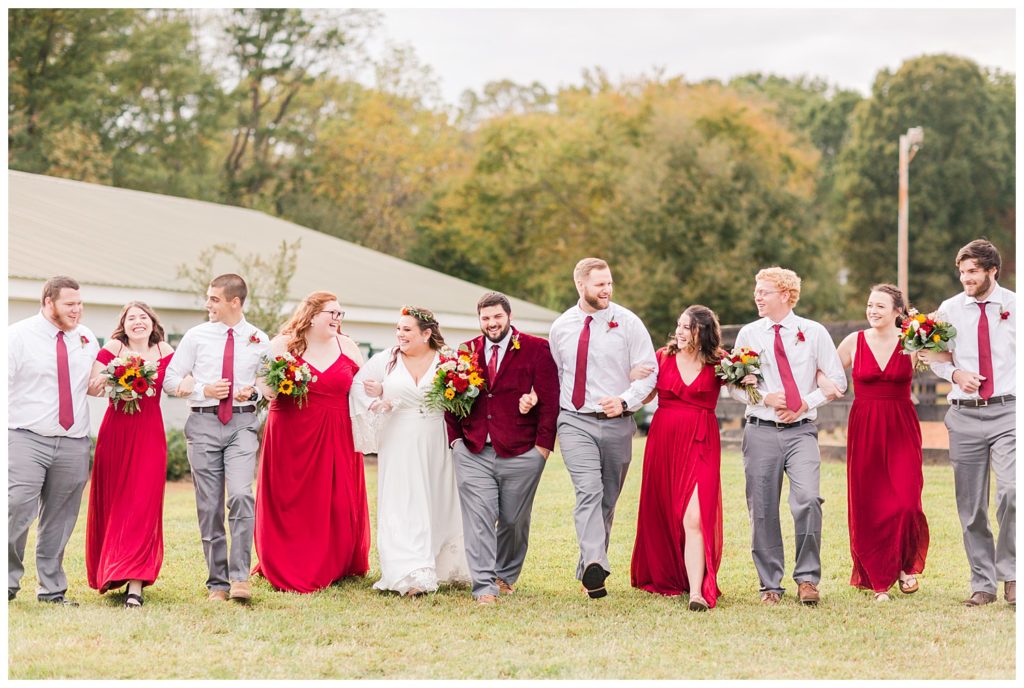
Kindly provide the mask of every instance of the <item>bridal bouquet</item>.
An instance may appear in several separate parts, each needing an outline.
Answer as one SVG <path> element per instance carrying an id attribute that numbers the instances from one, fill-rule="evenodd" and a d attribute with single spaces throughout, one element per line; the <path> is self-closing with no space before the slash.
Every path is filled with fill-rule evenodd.
<path id="1" fill-rule="evenodd" d="M 273 357 L 266 356 L 258 374 L 270 388 L 277 390 L 278 395 L 282 395 L 292 398 L 295 402 L 298 408 L 302 408 L 308 393 L 309 384 L 317 381 L 317 376 L 312 374 L 309 365 L 286 352 L 286 353 Z M 265 406 L 270 402 L 261 399 L 261 404 Z"/>
<path id="2" fill-rule="evenodd" d="M 934 313 L 927 315 L 921 314 L 915 309 L 909 309 L 909 316 L 904 320 L 899 337 L 902 353 L 909 355 L 914 352 L 922 350 L 937 352 L 943 352 L 948 351 L 949 343 L 957 334 L 956 329 L 950 323 L 940 320 L 940 314 Z M 922 371 L 929 367 L 919 359 L 915 365 L 915 370 Z"/>
<path id="3" fill-rule="evenodd" d="M 715 368 L 715 372 L 717 376 L 731 386 L 742 387 L 746 392 L 750 404 L 758 404 L 762 398 L 755 384 L 742 385 L 741 380 L 749 375 L 754 375 L 759 382 L 763 380 L 759 353 L 748 347 L 738 347 L 722 356 Z"/>
<path id="4" fill-rule="evenodd" d="M 158 392 L 155 385 L 158 369 L 158 362 L 146 362 L 139 353 L 127 352 L 113 359 L 101 372 L 106 382 L 105 396 L 112 399 L 114 408 L 118 409 L 118 402 L 121 402 L 123 412 L 130 415 L 139 411 L 139 399 L 143 397 L 153 397 Z"/>
<path id="5" fill-rule="evenodd" d="M 468 350 L 463 344 L 457 353 L 448 347 L 441 348 L 438 368 L 426 397 L 426 405 L 431 408 L 449 411 L 459 418 L 468 416 L 475 400 L 479 395 L 484 383 L 478 352 Z"/>

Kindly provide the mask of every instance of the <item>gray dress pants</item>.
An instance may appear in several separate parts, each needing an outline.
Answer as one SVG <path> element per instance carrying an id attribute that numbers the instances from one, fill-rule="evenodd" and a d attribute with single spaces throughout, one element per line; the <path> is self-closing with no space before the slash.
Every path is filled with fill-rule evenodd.
<path id="1" fill-rule="evenodd" d="M 29 430 L 11 429 L 9 433 L 8 471 L 9 475 L 8 501 L 9 517 L 8 544 L 8 581 L 9 595 L 18 593 L 24 570 L 24 559 L 27 537 L 32 521 L 39 517 L 36 546 L 37 594 L 38 599 L 53 599 L 61 596 L 67 591 L 67 580 L 63 567 L 64 551 L 77 521 L 83 490 L 89 474 L 90 441 L 88 437 L 77 438 L 41 436 Z"/>
<path id="2" fill-rule="evenodd" d="M 557 433 L 564 462 L 574 485 L 576 497 L 574 517 L 580 550 L 576 576 L 580 581 L 586 567 L 592 563 L 598 563 L 607 573 L 611 572 L 607 553 L 616 504 L 625 480 L 632 456 L 632 438 L 637 426 L 631 415 L 605 419 L 574 413 L 563 409 L 558 416 Z"/>
<path id="3" fill-rule="evenodd" d="M 953 467 L 957 508 L 962 528 L 964 546 L 971 571 L 971 592 L 997 593 L 997 581 L 1015 581 L 1015 404 L 1010 402 L 978 408 L 952 406 L 944 417 L 950 439 L 950 459 Z M 996 478 L 996 518 L 999 530 L 998 539 L 993 538 L 988 516 L 990 467 Z"/>
<path id="4" fill-rule="evenodd" d="M 794 522 L 796 554 L 793 577 L 797 583 L 808 582 L 818 585 L 821 575 L 820 548 L 823 500 L 820 496 L 820 455 L 817 439 L 817 426 L 813 422 L 794 427 L 781 429 L 747 423 L 744 430 L 742 449 L 746 482 L 746 497 L 752 534 L 752 556 L 759 578 L 761 591 L 783 594 L 784 554 L 780 517 L 780 505 L 783 474 L 790 479 L 789 504 Z"/>
<path id="5" fill-rule="evenodd" d="M 480 454 L 472 454 L 461 440 L 452 449 L 461 508 L 466 556 L 472 579 L 472 592 L 475 599 L 485 594 L 498 595 L 496 577 L 510 584 L 517 582 L 527 554 L 532 504 L 546 461 L 535 447 L 517 457 L 499 458 L 491 445 L 485 445 Z"/>
<path id="6" fill-rule="evenodd" d="M 254 528 L 254 508 L 253 483 L 255 474 L 259 421 L 256 413 L 235 413 L 228 424 L 222 424 L 216 414 L 194 413 L 189 415 L 184 428 L 187 441 L 187 450 L 194 486 L 200 532 L 209 574 L 206 585 L 209 590 L 229 590 L 231 581 L 246 581 L 249 577 Z M 227 493 L 227 507 L 231 538 L 230 555 L 225 528 L 225 489 Z"/>

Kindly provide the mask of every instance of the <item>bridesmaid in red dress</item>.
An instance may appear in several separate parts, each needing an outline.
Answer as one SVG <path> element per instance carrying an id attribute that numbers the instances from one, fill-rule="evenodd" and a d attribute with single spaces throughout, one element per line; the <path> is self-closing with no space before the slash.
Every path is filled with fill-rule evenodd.
<path id="1" fill-rule="evenodd" d="M 174 350 L 164 341 L 164 331 L 152 309 L 141 301 L 128 302 L 121 312 L 118 325 L 110 339 L 98 354 L 93 370 L 93 378 L 116 357 L 131 352 L 141 354 L 146 361 L 158 363 L 155 396 L 140 398 L 138 412 L 130 415 L 111 401 L 98 432 L 91 479 L 86 532 L 86 567 L 89 586 L 102 594 L 128 584 L 124 607 L 137 608 L 143 605 L 142 589 L 156 581 L 163 559 L 162 510 L 166 477 L 166 439 L 160 406 L 161 382 Z M 177 392 L 180 397 L 191 393 L 192 378 L 186 378 Z"/>
<path id="2" fill-rule="evenodd" d="M 923 572 L 929 541 L 929 531 L 921 500 L 923 486 L 921 429 L 910 395 L 914 361 L 912 356 L 902 354 L 898 339 L 899 327 L 907 309 L 902 294 L 895 285 L 883 284 L 872 287 L 865 311 L 871 329 L 850 334 L 837 349 L 844 366 L 851 367 L 855 394 L 848 422 L 847 442 L 848 516 L 852 561 L 851 585 L 874 592 L 876 601 L 889 601 L 888 590 L 895 582 L 903 594 L 912 594 L 920 588 L 915 575 Z"/>
<path id="3" fill-rule="evenodd" d="M 721 561 L 723 536 L 720 470 L 720 435 L 715 411 L 722 383 L 713 371 L 719 359 L 721 336 L 717 316 L 705 306 L 692 305 L 680 315 L 674 338 L 658 352 L 658 408 L 652 420 L 645 449 L 636 538 L 631 565 L 631 586 L 670 597 L 689 593 L 689 610 L 704 611 L 715 606 L 720 592 L 716 577 Z"/>
<path id="4" fill-rule="evenodd" d="M 334 294 L 320 291 L 308 294 L 280 334 L 271 341 L 271 356 L 289 353 L 308 365 L 317 381 L 311 383 L 303 406 L 299 408 L 291 397 L 281 396 L 259 379 L 260 391 L 272 400 L 263 438 L 256 494 L 255 547 L 259 560 L 252 573 L 262 575 L 278 590 L 308 593 L 322 589 L 347 576 L 361 576 L 367 574 L 370 536 L 369 519 L 362 455 L 354 451 L 348 400 L 352 379 L 363 361 L 358 348 L 350 338 L 340 334 L 340 324 L 344 314 Z"/>

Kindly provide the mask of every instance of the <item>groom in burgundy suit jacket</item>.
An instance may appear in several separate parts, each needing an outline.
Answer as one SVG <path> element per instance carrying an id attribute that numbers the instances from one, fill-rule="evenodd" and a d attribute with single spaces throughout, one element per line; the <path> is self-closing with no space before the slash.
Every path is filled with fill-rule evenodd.
<path id="1" fill-rule="evenodd" d="M 473 597 L 481 604 L 494 604 L 499 593 L 512 594 L 526 556 L 533 499 L 548 456 L 554 445 L 559 405 L 559 379 L 547 340 L 520 332 L 511 326 L 511 307 L 507 296 L 492 291 L 481 298 L 477 306 L 482 335 L 464 344 L 479 353 L 486 383 L 466 419 L 459 419 L 451 413 L 445 413 L 460 497 L 466 553 L 473 583 Z M 527 408 L 531 390 L 536 396 L 536 404 L 523 414 L 519 407 Z"/>

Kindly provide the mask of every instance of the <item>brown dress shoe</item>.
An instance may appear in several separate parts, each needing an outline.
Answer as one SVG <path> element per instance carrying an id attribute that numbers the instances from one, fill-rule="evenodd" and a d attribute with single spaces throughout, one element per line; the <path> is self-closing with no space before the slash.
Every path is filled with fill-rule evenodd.
<path id="1" fill-rule="evenodd" d="M 497 596 L 489 594 L 485 594 L 480 596 L 476 599 L 476 603 L 481 606 L 487 606 L 496 604 L 498 600 Z"/>
<path id="2" fill-rule="evenodd" d="M 1006 581 L 1004 584 L 1004 598 L 1006 602 L 1012 605 L 1015 605 L 1015 581 Z"/>
<path id="3" fill-rule="evenodd" d="M 207 599 L 211 602 L 226 602 L 228 599 L 228 592 L 221 590 L 212 590 L 209 594 Z"/>
<path id="4" fill-rule="evenodd" d="M 801 604 L 808 605 L 816 605 L 820 600 L 820 595 L 816 585 L 809 582 L 801 582 L 798 586 L 798 597 Z"/>
<path id="5" fill-rule="evenodd" d="M 251 587 L 249 581 L 232 581 L 230 584 L 230 599 L 242 602 L 248 602 L 252 598 Z"/>
<path id="6" fill-rule="evenodd" d="M 973 593 L 970 597 L 964 600 L 962 604 L 968 607 L 974 607 L 981 606 L 993 603 L 997 600 L 997 596 L 995 594 L 978 591 Z"/>
<path id="7" fill-rule="evenodd" d="M 761 593 L 761 603 L 766 606 L 775 606 L 779 604 L 782 596 L 776 592 L 769 591 Z"/>
<path id="8" fill-rule="evenodd" d="M 500 594 L 507 595 L 514 594 L 515 590 L 514 586 L 506 582 L 500 578 L 496 578 L 496 584 L 498 588 Z"/>

